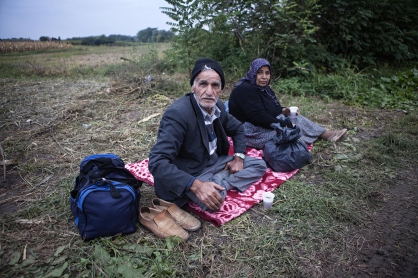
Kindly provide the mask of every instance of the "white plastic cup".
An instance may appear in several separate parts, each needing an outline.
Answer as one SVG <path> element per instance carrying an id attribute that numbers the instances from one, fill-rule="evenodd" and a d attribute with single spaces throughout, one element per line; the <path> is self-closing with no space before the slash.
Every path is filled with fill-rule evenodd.
<path id="1" fill-rule="evenodd" d="M 274 197 L 275 195 L 273 193 L 269 192 L 264 192 L 262 196 L 263 198 L 263 208 L 266 209 L 271 208 L 273 203 Z"/>
<path id="2" fill-rule="evenodd" d="M 295 117 L 297 112 L 298 108 L 297 106 L 291 106 L 290 108 L 289 106 L 291 116 L 294 117 Z"/>

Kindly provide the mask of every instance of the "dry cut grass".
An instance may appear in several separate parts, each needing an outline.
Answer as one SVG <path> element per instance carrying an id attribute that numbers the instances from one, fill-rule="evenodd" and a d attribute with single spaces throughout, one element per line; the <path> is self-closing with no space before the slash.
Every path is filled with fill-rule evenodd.
<path id="1" fill-rule="evenodd" d="M 110 71 L 112 66 L 114 67 L 134 61 L 135 63 L 149 56 L 150 51 L 155 51 L 160 57 L 163 51 L 167 49 L 170 45 L 161 43 L 159 44 L 154 44 L 136 45 L 131 47 L 109 46 L 101 46 L 93 47 L 79 46 L 60 51 L 49 51 L 28 55 L 28 53 L 17 53 L 0 55 L 0 68 L 4 73 L 0 73 L 4 76 L 10 76 L 14 77 L 25 76 L 35 76 L 39 77 L 52 76 L 57 77 L 70 76 L 74 77 L 90 75 L 103 75 Z"/>

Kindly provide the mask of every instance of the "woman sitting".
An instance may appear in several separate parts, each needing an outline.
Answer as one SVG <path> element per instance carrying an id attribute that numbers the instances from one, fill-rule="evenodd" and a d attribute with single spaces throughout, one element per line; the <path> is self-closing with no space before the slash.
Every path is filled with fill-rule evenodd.
<path id="1" fill-rule="evenodd" d="M 282 126 L 288 126 L 294 124 L 298 125 L 301 130 L 302 135 L 300 139 L 307 145 L 311 144 L 319 138 L 334 142 L 339 141 L 347 131 L 346 129 L 338 130 L 327 130 L 319 125 L 300 115 L 298 110 L 295 117 L 291 117 L 291 124 L 289 119 L 290 113 L 289 108 L 282 107 L 269 85 L 271 80 L 271 67 L 269 62 L 261 57 L 252 62 L 251 67 L 244 78 L 240 79 L 235 85 L 229 99 L 229 113 L 244 123 L 247 146 L 262 149 L 265 143 L 277 133 L 271 124 L 279 124 Z"/>

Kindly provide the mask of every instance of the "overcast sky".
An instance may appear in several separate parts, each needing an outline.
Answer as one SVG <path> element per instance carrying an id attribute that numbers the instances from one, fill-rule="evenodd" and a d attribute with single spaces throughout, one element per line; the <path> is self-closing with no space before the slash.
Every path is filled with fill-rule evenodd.
<path id="1" fill-rule="evenodd" d="M 161 30 L 169 30 L 170 27 L 165 22 L 173 22 L 168 16 L 162 13 L 160 7 L 171 7 L 168 3 L 163 0 L 0 0 L 0 38 L 4 39 L 9 38 L 28 38 L 37 40 L 42 36 L 46 36 L 64 39 L 75 37 L 80 37 L 117 34 L 135 36 L 138 31 L 145 29 L 149 27 Z"/>

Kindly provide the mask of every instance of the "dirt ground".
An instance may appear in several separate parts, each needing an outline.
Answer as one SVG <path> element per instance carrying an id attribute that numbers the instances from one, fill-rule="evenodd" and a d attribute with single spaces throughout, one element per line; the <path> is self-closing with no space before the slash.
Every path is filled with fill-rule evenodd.
<path id="1" fill-rule="evenodd" d="M 371 217 L 367 221 L 362 228 L 352 233 L 354 237 L 360 240 L 359 247 L 357 255 L 359 259 L 354 266 L 360 270 L 352 274 L 356 277 L 418 277 L 418 194 L 417 183 L 418 175 L 416 166 L 402 171 L 400 179 L 390 189 L 380 192 L 376 192 L 368 196 L 370 202 L 385 200 L 378 211 Z"/>
<path id="2" fill-rule="evenodd" d="M 351 265 L 347 265 L 345 270 L 335 266 L 331 259 L 324 257 L 322 267 L 322 277 L 348 277 L 363 277 L 418 277 L 418 165 L 402 165 L 399 173 L 396 174 L 396 180 L 387 188 L 380 191 L 371 192 L 367 197 L 368 204 L 376 211 L 371 215 L 366 213 L 363 216 L 365 220 L 359 227 L 351 227 L 347 234 L 347 248 L 352 255 L 348 256 L 353 259 Z M 361 127 L 355 136 L 361 140 L 368 140 L 379 137 L 388 132 L 383 122 L 401 119 L 404 115 L 404 111 L 379 110 L 373 110 L 374 116 L 381 124 L 367 128 Z M 353 108 L 342 107 L 337 103 L 332 103 L 327 106 L 327 111 L 332 111 L 336 114 L 340 113 L 355 118 L 357 113 Z M 331 123 L 327 117 L 319 118 L 322 124 L 334 126 L 339 123 Z M 320 158 L 325 161 L 330 161 L 332 154 L 326 153 Z M 316 176 L 316 180 L 311 184 L 322 183 L 322 177 Z M 307 172 L 307 176 L 311 175 L 315 176 L 314 172 Z"/>
<path id="3" fill-rule="evenodd" d="M 32 192 L 40 193 L 35 187 L 42 188 L 42 193 L 54 190 L 49 184 L 54 184 L 63 176 L 70 176 L 77 171 L 74 167 L 81 158 L 92 150 L 100 151 L 99 145 L 87 149 L 88 141 L 80 141 L 76 144 L 70 140 L 81 140 L 78 136 L 83 128 L 81 124 L 90 117 L 89 106 L 94 104 L 90 97 L 104 92 L 109 85 L 105 82 L 79 81 L 52 81 L 36 84 L 14 84 L 9 80 L 2 80 L 1 109 L 10 109 L 13 105 L 17 109 L 4 112 L 9 117 L 0 121 L 0 142 L 3 148 L 16 144 L 14 137 L 24 141 L 13 148 L 22 148 L 21 157 L 8 157 L 6 179 L 3 179 L 3 167 L 0 167 L 1 186 L 0 191 L 0 215 L 23 209 L 30 198 L 40 198 Z M 369 204 L 378 207 L 374 215 L 366 216 L 367 221 L 347 232 L 353 243 L 351 251 L 356 258 L 351 267 L 354 271 L 351 277 L 418 277 L 418 176 L 417 165 L 409 165 L 409 167 L 400 169 L 397 181 L 387 189 L 369 194 L 368 198 Z M 104 132 L 111 130 L 113 125 L 126 121 L 137 122 L 145 116 L 140 113 L 133 113 L 140 110 L 140 102 L 137 107 L 127 102 L 125 113 L 110 119 L 112 123 L 103 128 Z M 146 158 L 147 151 L 139 149 L 129 156 L 121 139 L 110 137 L 116 149 L 130 161 L 134 161 Z M 346 276 L 347 273 L 324 260 L 323 271 L 334 277 Z M 50 172 L 37 170 L 36 177 L 31 175 L 29 167 L 43 160 L 47 162 Z M 359 138 L 367 139 L 381 134 L 382 130 L 370 130 L 359 130 Z M 48 103 L 53 114 L 44 113 L 33 105 L 35 94 L 37 104 Z M 376 117 L 388 117 L 389 113 L 383 110 Z M 85 103 L 77 109 L 74 104 L 75 100 Z M 13 92 L 16 96 L 13 100 L 4 96 Z M 56 91 L 66 95 L 57 98 Z M 155 112 L 162 110 L 156 105 Z M 72 125 L 72 129 L 63 125 Z M 103 144 L 109 139 L 103 138 Z M 155 130 L 146 131 L 152 134 Z M 64 138 L 67 132 L 69 138 Z M 60 169 L 64 174 L 58 174 Z M 43 95 L 38 95 L 39 90 Z M 333 107 L 336 111 L 339 107 Z M 55 147 L 55 151 L 49 150 Z"/>

